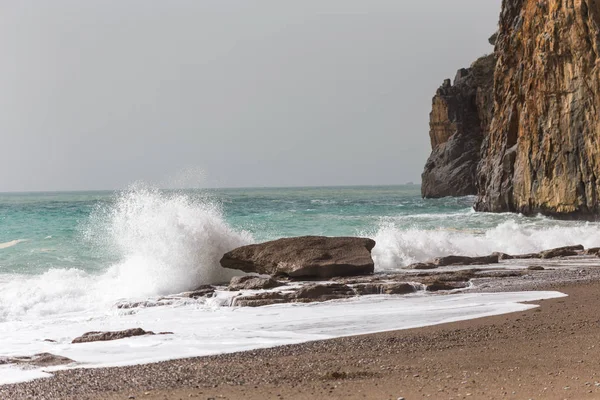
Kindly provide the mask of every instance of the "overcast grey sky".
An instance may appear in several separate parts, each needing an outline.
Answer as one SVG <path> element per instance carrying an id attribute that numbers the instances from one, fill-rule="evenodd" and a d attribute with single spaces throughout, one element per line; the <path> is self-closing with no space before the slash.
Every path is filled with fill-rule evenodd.
<path id="1" fill-rule="evenodd" d="M 168 185 L 184 171 L 204 171 L 204 185 L 221 187 L 380 184 L 417 182 L 429 152 L 428 118 L 433 94 L 444 78 L 454 77 L 455 71 L 493 49 L 486 40 L 496 29 L 501 0 L 441 0 L 419 1 L 391 0 L 37 0 L 0 0 L 0 138 L 0 191 L 117 189 L 139 180 Z"/>

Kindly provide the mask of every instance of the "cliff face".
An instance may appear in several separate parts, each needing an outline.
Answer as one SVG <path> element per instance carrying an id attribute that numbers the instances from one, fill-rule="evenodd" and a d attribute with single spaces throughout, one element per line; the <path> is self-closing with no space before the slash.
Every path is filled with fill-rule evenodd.
<path id="1" fill-rule="evenodd" d="M 597 214 L 600 210 L 597 187 L 600 183 L 600 75 L 600 0 L 503 0 L 496 49 L 497 61 L 493 89 L 493 120 L 482 144 L 482 158 L 477 174 L 479 195 L 475 209 L 482 211 L 516 211 L 528 214 L 540 212 L 548 214 L 569 215 Z"/>
<path id="2" fill-rule="evenodd" d="M 480 149 L 491 119 L 493 104 L 491 100 L 495 57 L 491 55 L 480 58 L 470 68 L 458 70 L 453 86 L 449 79 L 439 88 L 432 102 L 432 111 L 430 115 L 430 136 L 432 151 L 422 175 L 422 196 L 431 198 L 451 196 L 477 195 L 476 182 L 477 167 L 480 160 Z"/>

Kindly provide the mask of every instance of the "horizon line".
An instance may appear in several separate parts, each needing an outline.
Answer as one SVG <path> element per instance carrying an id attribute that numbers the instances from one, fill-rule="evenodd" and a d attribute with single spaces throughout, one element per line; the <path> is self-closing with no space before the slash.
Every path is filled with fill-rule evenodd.
<path id="1" fill-rule="evenodd" d="M 222 187 L 211 187 L 177 188 L 158 188 L 158 190 L 232 190 L 236 189 L 240 190 L 247 189 L 276 189 L 329 188 L 347 188 L 370 187 L 383 187 L 406 186 L 420 186 L 422 182 L 405 182 L 407 183 L 387 184 L 363 184 L 341 185 L 307 185 L 273 186 L 244 186 Z M 65 193 L 89 193 L 112 192 L 118 192 L 127 190 L 127 188 L 121 188 L 119 189 L 92 189 L 42 190 L 20 191 L 0 191 L 0 194 L 22 194 Z"/>

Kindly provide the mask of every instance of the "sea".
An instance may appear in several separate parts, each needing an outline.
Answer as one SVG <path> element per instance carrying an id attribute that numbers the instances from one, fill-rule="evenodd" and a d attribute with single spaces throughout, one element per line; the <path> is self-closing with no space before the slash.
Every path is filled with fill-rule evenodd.
<path id="1" fill-rule="evenodd" d="M 182 301 L 160 307 L 118 308 L 123 301 L 143 301 L 191 290 L 201 285 L 225 283 L 237 272 L 221 269 L 219 259 L 226 252 L 238 246 L 292 236 L 311 235 L 371 237 L 377 242 L 373 251 L 376 273 L 401 272 L 410 264 L 445 255 L 485 256 L 495 251 L 517 254 L 576 244 L 594 247 L 600 245 L 600 223 L 557 220 L 542 216 L 478 213 L 473 210 L 474 197 L 421 199 L 419 185 L 337 187 L 162 190 L 140 183 L 120 191 L 90 192 L 0 193 L 0 358 L 49 352 L 74 359 L 75 363 L 67 366 L 44 368 L 24 368 L 0 364 L 0 385 L 50 376 L 55 369 L 126 365 L 246 350 L 358 334 L 416 327 L 528 309 L 535 306 L 521 302 L 563 296 L 556 292 L 430 294 L 422 293 L 400 296 L 378 295 L 324 303 L 277 305 L 253 309 L 230 307 L 232 292 L 219 291 L 214 298 Z M 72 339 L 88 331 L 118 330 L 136 327 L 157 332 L 168 331 L 173 335 L 147 336 L 102 343 L 72 344 Z"/>

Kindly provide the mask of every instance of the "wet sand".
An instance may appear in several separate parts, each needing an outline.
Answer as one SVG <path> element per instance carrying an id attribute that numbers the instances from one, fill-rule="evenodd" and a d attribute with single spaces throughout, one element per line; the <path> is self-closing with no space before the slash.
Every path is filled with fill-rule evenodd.
<path id="1" fill-rule="evenodd" d="M 559 290 L 568 294 L 567 298 L 539 301 L 540 307 L 529 311 L 416 329 L 344 338 L 220 356 L 194 358 L 120 368 L 82 369 L 57 372 L 53 378 L 0 387 L 0 399 L 211 399 L 337 399 L 473 399 L 600 399 L 600 282 L 589 282 L 565 285 L 550 285 L 542 289 Z"/>

